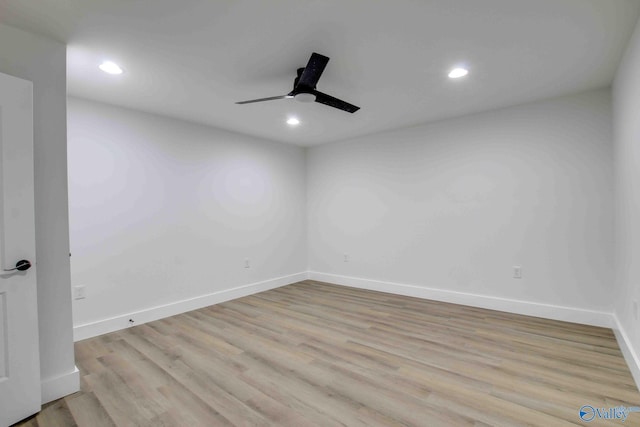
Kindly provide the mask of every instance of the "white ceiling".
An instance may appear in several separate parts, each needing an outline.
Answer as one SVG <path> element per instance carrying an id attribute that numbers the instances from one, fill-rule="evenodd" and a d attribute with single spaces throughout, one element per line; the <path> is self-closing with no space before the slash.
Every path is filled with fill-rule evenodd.
<path id="1" fill-rule="evenodd" d="M 0 22 L 68 43 L 68 91 L 72 95 L 184 119 L 260 137 L 308 146 L 609 85 L 640 12 L 639 0 L 268 0 L 0 0 Z M 291 90 L 297 67 L 303 67 L 314 50 L 331 58 L 317 89 L 362 107 L 353 115 L 317 103 L 303 104 L 291 99 L 239 106 L 235 101 L 285 94 Z M 103 59 L 111 59 L 125 68 L 125 74 L 115 77 L 104 74 L 96 68 Z M 467 64 L 470 75 L 462 80 L 448 80 L 447 72 L 457 64 Z M 286 117 L 296 114 L 303 123 L 294 129 L 285 124 Z"/>

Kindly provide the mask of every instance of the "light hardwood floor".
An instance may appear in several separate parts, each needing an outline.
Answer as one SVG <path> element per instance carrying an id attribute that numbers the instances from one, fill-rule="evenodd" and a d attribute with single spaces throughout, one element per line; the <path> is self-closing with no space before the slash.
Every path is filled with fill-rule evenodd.
<path id="1" fill-rule="evenodd" d="M 579 407 L 640 406 L 640 397 L 611 330 L 306 281 L 76 343 L 77 364 L 81 371 L 82 391 L 46 406 L 40 414 L 20 424 L 24 426 L 242 426 L 265 425 L 290 426 L 371 426 L 384 425 L 445 426 L 525 425 L 548 426 L 585 425 L 578 416 Z M 640 426 L 640 413 L 630 414 L 626 422 L 593 420 L 588 426 Z"/>

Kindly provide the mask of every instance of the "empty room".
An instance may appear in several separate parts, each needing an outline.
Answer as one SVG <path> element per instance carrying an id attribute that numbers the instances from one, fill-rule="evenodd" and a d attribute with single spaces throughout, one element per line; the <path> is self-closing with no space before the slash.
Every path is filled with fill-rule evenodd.
<path id="1" fill-rule="evenodd" d="M 0 426 L 397 426 L 640 426 L 640 0 L 270 0 L 0 0 Z"/>

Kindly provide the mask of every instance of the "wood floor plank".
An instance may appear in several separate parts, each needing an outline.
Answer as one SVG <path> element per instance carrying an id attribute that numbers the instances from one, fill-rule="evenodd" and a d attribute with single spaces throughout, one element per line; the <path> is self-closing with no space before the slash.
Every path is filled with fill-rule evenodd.
<path id="1" fill-rule="evenodd" d="M 612 330 L 314 282 L 305 281 L 76 343 L 76 360 L 81 373 L 81 392 L 46 405 L 40 413 L 18 425 L 27 426 L 268 426 L 583 426 L 578 413 L 583 404 L 605 409 L 614 406 L 640 406 L 640 396 Z M 640 414 L 631 413 L 623 426 L 640 426 Z M 596 420 L 591 424 L 601 426 L 623 425 L 619 420 Z"/>
<path id="2" fill-rule="evenodd" d="M 67 404 L 74 419 L 79 427 L 87 426 L 98 427 L 114 427 L 115 424 L 93 393 L 89 392 L 78 393 L 78 396 L 66 398 Z"/>

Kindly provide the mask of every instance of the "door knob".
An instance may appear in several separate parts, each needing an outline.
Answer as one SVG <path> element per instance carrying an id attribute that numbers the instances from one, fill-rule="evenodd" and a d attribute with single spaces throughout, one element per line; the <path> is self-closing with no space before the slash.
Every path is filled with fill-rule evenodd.
<path id="1" fill-rule="evenodd" d="M 3 271 L 25 271 L 29 269 L 32 265 L 30 261 L 26 260 L 21 260 L 16 263 L 16 264 L 15 268 L 10 269 L 6 269 Z"/>

